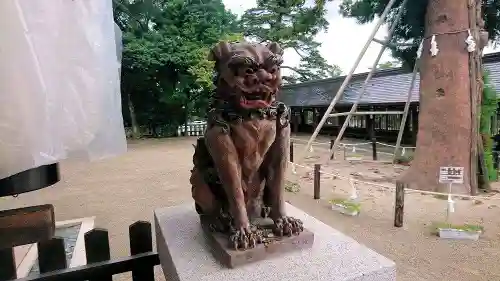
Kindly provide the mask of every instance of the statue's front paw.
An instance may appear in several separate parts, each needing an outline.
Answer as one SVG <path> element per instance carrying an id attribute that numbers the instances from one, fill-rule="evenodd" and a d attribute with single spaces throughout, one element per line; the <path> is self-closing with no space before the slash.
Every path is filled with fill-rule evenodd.
<path id="1" fill-rule="evenodd" d="M 231 244 L 230 246 L 235 250 L 244 250 L 248 249 L 253 248 L 258 244 L 256 243 L 262 243 L 263 239 L 263 235 L 262 231 L 259 231 L 254 225 L 250 225 L 246 227 L 241 227 L 233 230 L 230 235 L 229 239 Z"/>
<path id="2" fill-rule="evenodd" d="M 274 220 L 274 226 L 273 231 L 276 235 L 281 237 L 285 235 L 289 236 L 296 235 L 300 234 L 304 229 L 302 221 L 288 216 L 283 216 Z"/>

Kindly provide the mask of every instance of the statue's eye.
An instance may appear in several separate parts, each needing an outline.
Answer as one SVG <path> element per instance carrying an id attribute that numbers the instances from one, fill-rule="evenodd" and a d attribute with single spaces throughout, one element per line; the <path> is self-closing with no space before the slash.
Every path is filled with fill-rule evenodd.
<path id="1" fill-rule="evenodd" d="M 278 67 L 274 66 L 273 67 L 269 69 L 269 73 L 272 74 L 276 73 L 277 72 L 277 68 Z"/>

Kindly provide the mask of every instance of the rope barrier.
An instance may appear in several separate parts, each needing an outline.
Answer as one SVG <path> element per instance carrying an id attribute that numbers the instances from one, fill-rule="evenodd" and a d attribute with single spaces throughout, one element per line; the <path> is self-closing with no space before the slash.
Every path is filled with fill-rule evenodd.
<path id="1" fill-rule="evenodd" d="M 300 139 L 294 138 L 290 138 L 291 140 L 300 142 L 307 143 L 307 141 Z M 314 141 L 313 143 L 319 145 L 331 145 L 328 143 L 322 142 L 318 142 Z"/>
<path id="2" fill-rule="evenodd" d="M 353 146 L 353 147 L 365 145 L 371 145 L 371 142 L 366 142 L 368 143 L 358 143 L 354 144 L 348 143 L 340 143 L 341 145 L 346 146 Z"/>
<path id="3" fill-rule="evenodd" d="M 375 142 L 378 144 L 384 146 L 391 147 L 395 148 L 397 146 L 393 145 L 387 144 L 379 142 Z M 400 146 L 400 148 L 405 149 L 416 149 L 416 147 L 402 146 Z"/>
<path id="4" fill-rule="evenodd" d="M 352 146 L 354 147 L 366 145 L 370 145 L 373 143 L 369 142 L 364 142 L 366 143 L 340 143 L 341 146 L 348 146 L 348 147 Z M 380 142 L 375 142 L 378 144 L 383 146 L 392 147 L 397 147 L 394 145 L 388 144 Z M 322 145 L 330 145 L 330 143 L 320 142 L 318 142 L 314 141 L 313 144 Z M 301 139 L 295 138 L 291 138 L 291 140 L 301 142 L 307 143 L 307 141 Z M 401 149 L 416 149 L 416 147 L 404 146 L 400 146 Z"/>
<path id="5" fill-rule="evenodd" d="M 362 145 L 372 144 L 370 143 L 352 144 L 340 143 L 338 150 L 345 147 L 347 148 L 352 146 L 353 152 L 356 152 L 356 150 L 369 152 L 372 150 L 360 148 L 353 148 Z M 392 153 L 391 153 L 379 151 L 376 153 L 381 154 L 388 155 L 392 156 L 394 154 Z M 313 144 L 324 145 L 329 145 L 331 144 L 318 142 L 313 142 Z M 291 140 L 296 140 L 303 141 L 303 140 L 291 138 Z M 320 146 L 319 150 L 320 149 L 326 150 L 326 148 L 321 148 Z M 402 148 L 404 152 L 404 147 L 402 147 Z M 329 148 L 328 151 L 331 151 Z M 403 155 L 405 154 L 403 151 Z M 314 148 L 317 149 L 319 149 L 318 148 Z"/>
<path id="6" fill-rule="evenodd" d="M 482 196 L 477 196 L 458 194 L 446 193 L 430 191 L 410 189 L 406 188 L 405 191 L 406 194 L 417 193 L 428 195 L 446 196 L 449 198 L 448 203 L 450 206 L 453 205 L 451 197 L 466 198 L 476 200 L 500 200 L 500 198 L 494 198 Z M 320 173 L 334 177 L 339 179 L 348 180 L 350 184 L 355 183 L 369 185 L 378 187 L 390 190 L 395 190 L 395 187 L 376 183 L 372 182 L 362 181 L 351 177 L 347 177 L 320 170 Z M 296 175 L 296 167 L 312 170 L 313 172 L 314 168 L 290 162 L 292 165 L 292 172 Z M 340 143 L 341 146 L 346 147 L 352 146 L 354 151 L 356 151 L 354 147 L 358 146 L 371 144 L 371 141 L 366 143 L 349 144 L 347 143 Z M 416 147 L 401 147 L 402 151 L 402 155 L 404 155 L 407 149 L 416 149 Z M 396 146 L 379 142 L 376 142 L 377 144 L 390 147 L 396 147 Z M 319 142 L 313 142 L 314 144 L 323 145 L 330 145 L 329 143 Z M 290 139 L 301 142 L 307 142 L 300 139 L 294 138 Z M 381 154 L 393 155 L 392 153 L 377 152 Z M 358 150 L 365 151 L 370 151 L 366 149 L 358 148 Z"/>
<path id="7" fill-rule="evenodd" d="M 434 195 L 454 197 L 463 198 L 467 198 L 475 200 L 500 200 L 500 198 L 494 198 L 482 196 L 476 196 L 459 194 L 445 193 L 430 191 L 411 189 L 405 189 L 405 194 L 417 193 L 429 195 Z M 347 177 L 320 170 L 320 173 L 331 176 L 336 178 L 341 179 L 347 180 L 354 183 L 363 184 L 384 188 L 392 191 L 393 189 L 395 192 L 395 187 L 376 183 L 372 182 L 362 181 L 351 177 Z M 314 168 L 290 162 L 292 164 L 292 168 L 294 166 L 310 170 L 314 170 Z"/>

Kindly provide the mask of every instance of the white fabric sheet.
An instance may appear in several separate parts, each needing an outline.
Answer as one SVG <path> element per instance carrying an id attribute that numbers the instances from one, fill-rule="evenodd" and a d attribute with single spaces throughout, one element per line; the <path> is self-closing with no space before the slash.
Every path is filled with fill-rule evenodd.
<path id="1" fill-rule="evenodd" d="M 90 161 L 118 155 L 126 151 L 126 141 L 122 118 L 119 76 L 120 64 L 117 50 L 121 50 L 121 43 L 114 38 L 121 38 L 121 33 L 116 33 L 111 0 L 0 0 L 0 179 L 36 167 L 57 162 L 64 159 L 73 159 Z"/>

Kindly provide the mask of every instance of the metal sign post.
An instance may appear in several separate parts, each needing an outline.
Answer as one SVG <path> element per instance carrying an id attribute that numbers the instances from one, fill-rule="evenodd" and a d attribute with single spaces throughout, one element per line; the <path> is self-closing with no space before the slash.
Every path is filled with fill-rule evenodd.
<path id="1" fill-rule="evenodd" d="M 452 189 L 452 182 L 450 182 L 449 185 L 449 189 L 447 201 L 447 207 L 446 222 L 449 222 L 450 216 L 451 213 L 454 212 L 454 203 L 451 197 Z"/>

